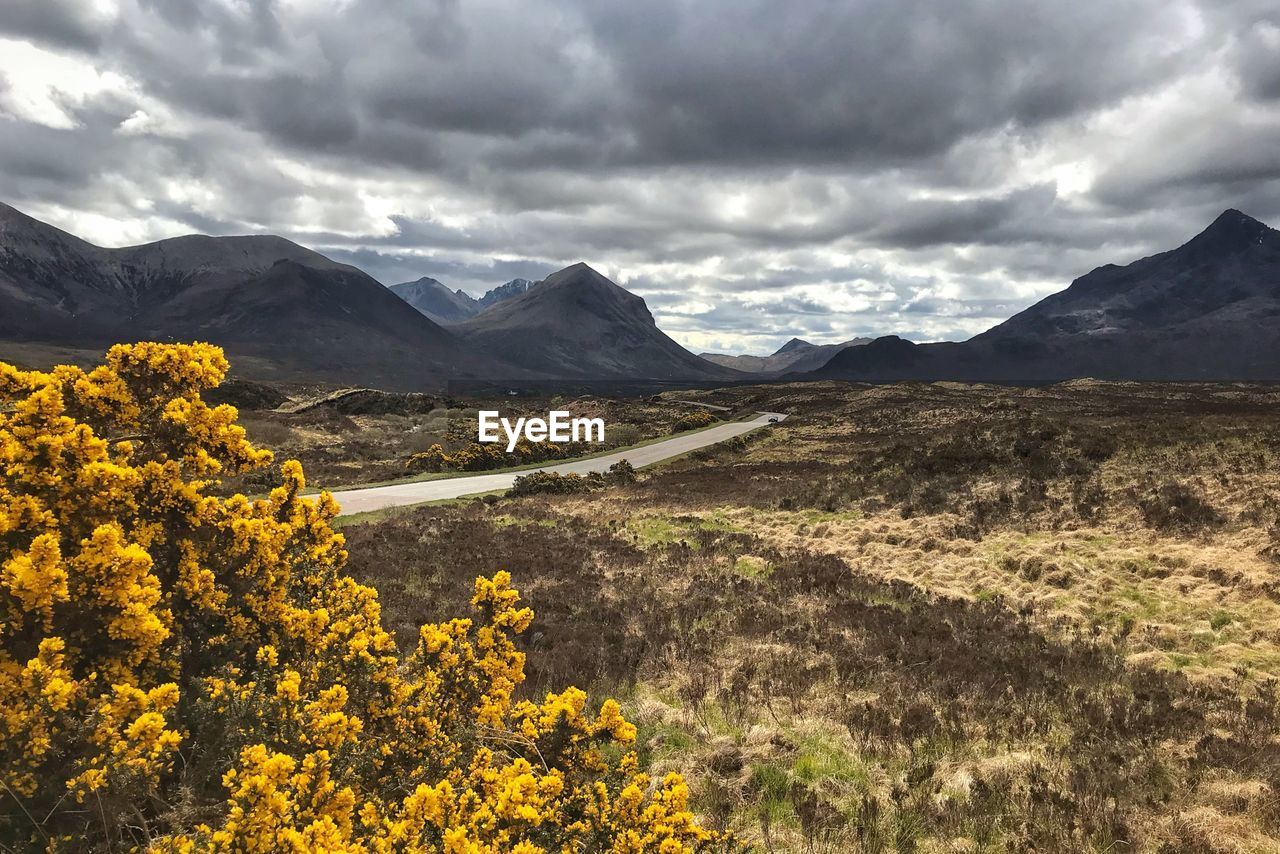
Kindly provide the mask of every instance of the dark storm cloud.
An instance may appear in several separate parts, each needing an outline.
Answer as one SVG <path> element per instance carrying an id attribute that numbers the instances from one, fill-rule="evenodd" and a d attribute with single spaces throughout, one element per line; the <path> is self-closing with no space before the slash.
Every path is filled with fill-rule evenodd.
<path id="1" fill-rule="evenodd" d="M 101 229 L 98 240 L 155 238 L 185 230 L 280 233 L 367 270 L 385 283 L 428 275 L 474 292 L 585 259 L 648 298 L 659 321 L 685 343 L 777 344 L 794 335 L 842 339 L 858 334 L 899 332 L 918 339 L 968 336 L 1105 261 L 1125 262 L 1187 239 L 1227 206 L 1280 222 L 1280 11 L 1273 0 L 1083 0 L 1069 4 L 1020 0 L 700 0 L 654 0 L 650 3 L 547 0 L 2 0 L 0 37 L 35 49 L 0 65 L 0 197 L 71 226 Z"/>
<path id="2" fill-rule="evenodd" d="M 6 0 L 0 7 L 0 32 L 27 37 L 39 42 L 83 50 L 92 50 L 98 46 L 99 39 L 94 20 L 83 5 L 72 0 Z"/>
<path id="3" fill-rule="evenodd" d="M 967 136 L 1002 128 L 1029 129 L 1151 87 L 1189 61 L 1173 37 L 1180 24 L 1159 0 L 1064 5 L 960 0 L 941 5 L 925 0 L 870 0 L 856 4 L 806 0 L 780 7 L 771 0 L 713 4 L 666 0 L 649 3 L 434 3 L 423 0 L 366 0 L 347 5 L 340 14 L 300 14 L 286 31 L 277 3 L 263 0 L 230 6 L 204 0 L 149 0 L 118 22 L 100 51 L 105 61 L 133 74 L 150 90 L 216 116 L 244 121 L 289 146 L 360 153 L 366 144 L 394 155 L 385 138 L 405 127 L 466 137 L 444 145 L 473 147 L 498 161 L 532 167 L 758 163 L 901 162 L 942 153 Z"/>
<path id="4" fill-rule="evenodd" d="M 1151 85 L 1178 60 L 1177 52 L 1168 50 L 1160 4 L 1130 0 L 1106 4 L 1069 4 L 911 0 L 793 3 L 781 8 L 772 0 L 746 0 L 729 4 L 690 3 L 685 0 L 657 0 L 644 4 L 587 4 L 594 31 L 618 60 L 620 78 L 631 82 L 627 107 L 644 155 L 655 159 L 742 160 L 753 162 L 778 158 L 825 161 L 879 158 L 893 161 L 939 153 L 970 134 L 1008 125 L 1031 127 Z M 1071 61 L 1086 54 L 1090 62 Z"/>

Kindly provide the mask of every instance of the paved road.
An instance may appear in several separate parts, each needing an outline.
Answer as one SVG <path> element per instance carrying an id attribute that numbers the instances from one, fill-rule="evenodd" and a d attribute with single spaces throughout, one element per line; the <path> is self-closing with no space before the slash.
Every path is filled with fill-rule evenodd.
<path id="1" fill-rule="evenodd" d="M 469 475 L 426 481 L 339 491 L 333 493 L 344 515 L 451 498 L 511 488 L 516 477 L 531 473 L 531 469 L 517 472 Z M 783 413 L 759 412 L 754 419 L 724 423 L 698 432 L 676 436 L 663 441 L 599 457 L 545 466 L 542 470 L 563 474 L 573 473 L 583 475 L 592 472 L 604 472 L 612 465 L 624 458 L 639 469 L 752 431 L 766 425 L 773 419 L 780 421 L 787 417 Z"/>
<path id="2" fill-rule="evenodd" d="M 674 400 L 671 402 L 705 408 L 710 410 L 723 411 L 729 411 L 730 407 L 702 402 L 686 400 Z"/>

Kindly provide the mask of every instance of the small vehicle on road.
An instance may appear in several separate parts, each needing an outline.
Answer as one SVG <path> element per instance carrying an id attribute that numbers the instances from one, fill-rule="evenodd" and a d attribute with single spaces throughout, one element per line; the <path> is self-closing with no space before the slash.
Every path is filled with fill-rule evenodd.
<path id="1" fill-rule="evenodd" d="M 775 416 L 776 417 L 771 417 L 768 419 L 768 423 L 777 423 L 779 420 L 779 418 Z"/>

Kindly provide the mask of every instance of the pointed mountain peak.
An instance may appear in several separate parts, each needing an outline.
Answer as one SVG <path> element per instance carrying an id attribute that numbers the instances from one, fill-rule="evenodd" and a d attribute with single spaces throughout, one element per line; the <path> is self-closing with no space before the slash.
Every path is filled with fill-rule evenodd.
<path id="1" fill-rule="evenodd" d="M 579 288 L 593 286 L 597 288 L 610 286 L 621 289 L 616 284 L 584 262 L 579 262 L 562 269 L 552 274 L 545 279 L 538 290 L 550 290 L 558 287 L 566 287 Z"/>
<path id="2" fill-rule="evenodd" d="M 1192 249 L 1200 253 L 1230 254 L 1261 242 L 1270 235 L 1277 235 L 1275 231 L 1263 223 L 1236 209 L 1228 209 L 1221 214 L 1203 231 L 1182 247 Z"/>
<path id="3" fill-rule="evenodd" d="M 499 303 L 477 318 L 475 323 L 484 318 L 508 318 L 535 311 L 546 311 L 556 325 L 563 322 L 562 317 L 577 316 L 579 320 L 588 315 L 600 319 L 623 324 L 637 324 L 648 327 L 654 326 L 654 321 L 643 299 L 627 290 L 584 263 L 580 262 L 555 272 L 534 287 Z"/>
<path id="4" fill-rule="evenodd" d="M 565 268 L 549 275 L 548 280 L 552 279 L 567 278 L 577 278 L 586 276 L 604 278 L 603 274 L 585 261 L 580 261 L 575 264 L 570 264 Z"/>
<path id="5" fill-rule="evenodd" d="M 797 337 L 793 337 L 772 355 L 781 355 L 798 349 L 809 348 L 815 346 L 811 343 Z"/>
<path id="6" fill-rule="evenodd" d="M 1252 217 L 1236 209 L 1232 208 L 1226 210 L 1216 218 L 1209 229 L 1230 229 L 1247 228 L 1254 229 L 1261 227 L 1266 229 L 1266 226 Z"/>

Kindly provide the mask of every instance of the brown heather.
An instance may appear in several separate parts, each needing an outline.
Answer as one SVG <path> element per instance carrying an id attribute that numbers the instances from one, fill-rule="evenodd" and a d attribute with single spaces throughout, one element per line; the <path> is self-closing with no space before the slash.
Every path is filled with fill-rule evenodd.
<path id="1" fill-rule="evenodd" d="M 390 625 L 400 629 L 458 611 L 477 569 L 497 566 L 515 574 L 540 620 L 527 642 L 529 693 L 570 682 L 620 693 L 650 773 L 683 772 L 702 818 L 767 851 L 1033 851 L 1251 852 L 1280 850 L 1280 743 L 1277 739 L 1277 678 L 1280 674 L 1280 389 L 1234 386 L 1168 386 L 1076 382 L 1037 390 L 943 384 L 867 388 L 828 383 L 706 393 L 706 402 L 791 411 L 793 417 L 774 428 L 645 473 L 638 483 L 583 495 L 537 496 L 416 509 L 346 528 L 353 574 L 377 583 Z"/>

